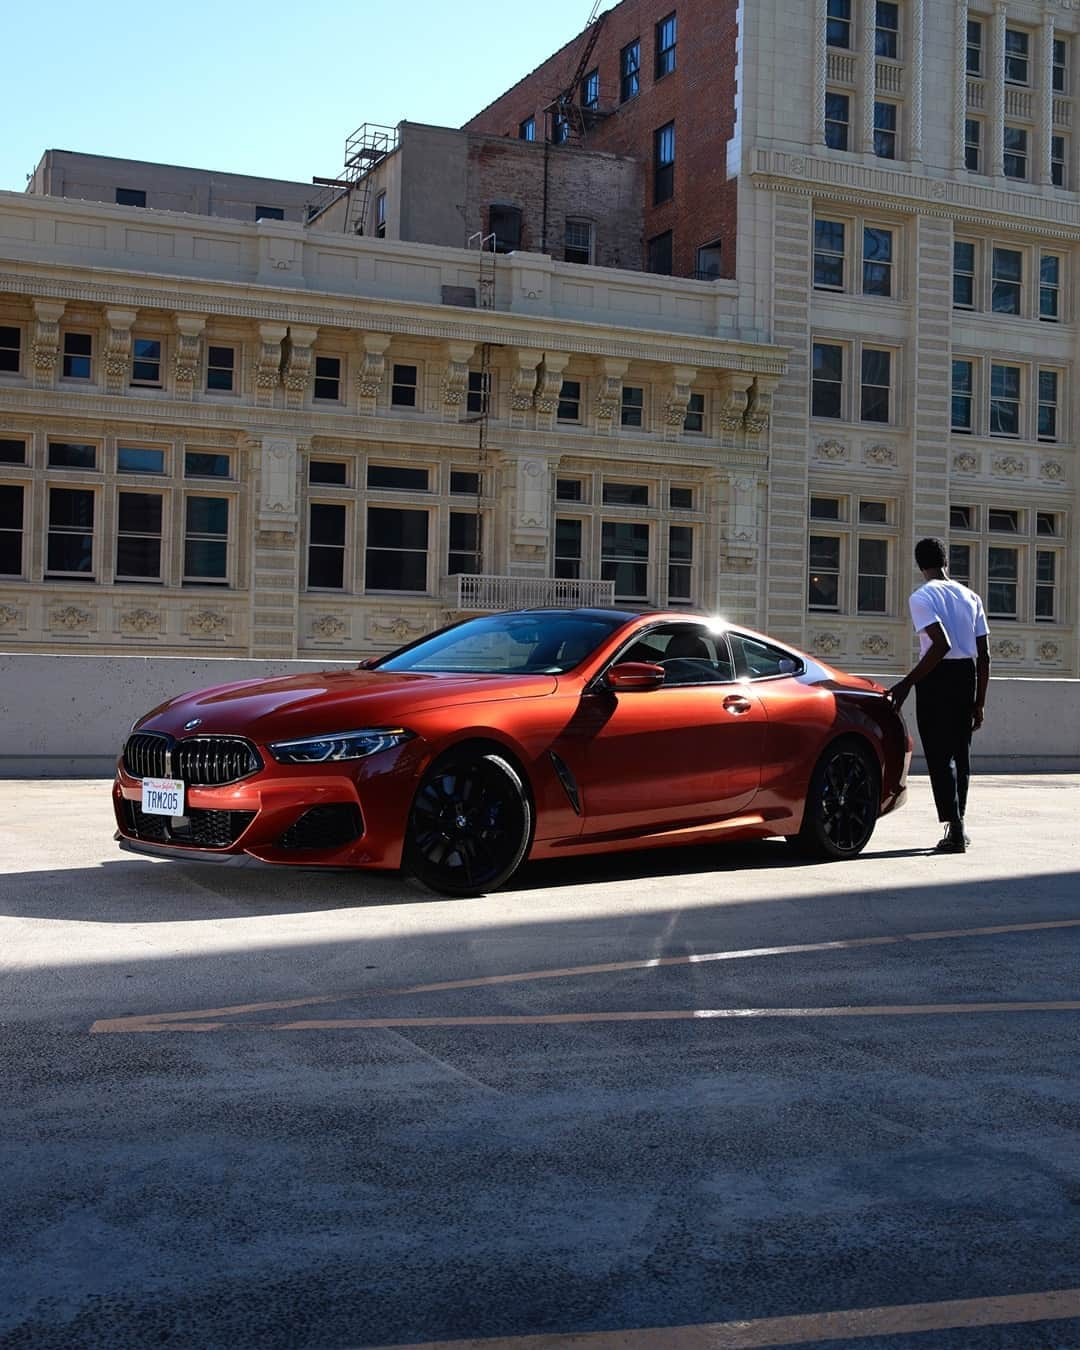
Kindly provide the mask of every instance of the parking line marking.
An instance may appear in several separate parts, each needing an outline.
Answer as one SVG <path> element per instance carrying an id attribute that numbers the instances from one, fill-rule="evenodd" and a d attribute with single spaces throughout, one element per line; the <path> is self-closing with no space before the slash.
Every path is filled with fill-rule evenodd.
<path id="1" fill-rule="evenodd" d="M 284 1012 L 294 1008 L 315 1007 L 361 999 L 430 993 L 563 978 L 775 956 L 849 950 L 906 943 L 1043 931 L 1080 927 L 1080 918 L 960 929 L 920 932 L 823 942 L 735 950 L 537 970 L 384 989 L 365 989 L 344 994 L 326 995 L 195 1010 L 145 1014 L 94 1021 L 89 1031 L 94 1034 L 149 1030 L 148 1024 L 174 1024 L 268 1012 Z M 213 1030 L 217 1026 L 200 1026 L 191 1030 Z"/>
<path id="2" fill-rule="evenodd" d="M 671 1350 L 764 1350 L 773 1347 L 883 1336 L 910 1336 L 925 1332 L 1023 1324 L 1080 1317 L 1080 1288 L 1026 1294 L 891 1306 L 708 1324 L 572 1334 L 547 1334 L 420 1343 L 396 1347 L 392 1350 L 653 1350 L 661 1344 Z"/>

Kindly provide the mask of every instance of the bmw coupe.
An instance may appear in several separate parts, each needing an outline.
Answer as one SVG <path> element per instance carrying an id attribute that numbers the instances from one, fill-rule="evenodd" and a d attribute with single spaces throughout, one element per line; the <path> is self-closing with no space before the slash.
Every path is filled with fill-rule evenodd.
<path id="1" fill-rule="evenodd" d="M 782 835 L 805 854 L 824 859 L 852 858 L 865 848 L 879 816 L 902 804 L 912 745 L 904 724 L 878 684 L 841 673 L 784 644 L 743 628 L 684 613 L 575 609 L 507 612 L 466 620 L 352 669 L 229 684 L 172 698 L 135 723 L 121 753 L 113 791 L 118 841 L 127 850 L 172 858 L 367 869 L 401 868 L 437 892 L 458 897 L 489 891 L 507 883 L 526 859 Z"/>

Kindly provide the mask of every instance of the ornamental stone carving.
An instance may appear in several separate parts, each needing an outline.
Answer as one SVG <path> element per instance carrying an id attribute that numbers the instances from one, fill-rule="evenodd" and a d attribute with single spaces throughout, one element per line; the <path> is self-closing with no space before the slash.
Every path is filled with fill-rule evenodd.
<path id="1" fill-rule="evenodd" d="M 746 431 L 750 435 L 762 435 L 770 425 L 774 392 L 778 382 L 777 378 L 758 375 L 755 379 L 749 393 L 749 402 L 745 418 Z"/>
<path id="2" fill-rule="evenodd" d="M 18 611 L 10 606 L 6 605 L 0 605 L 0 627 L 8 626 L 15 623 L 19 616 Z"/>
<path id="3" fill-rule="evenodd" d="M 1039 645 L 1038 652 L 1040 660 L 1047 662 L 1054 662 L 1058 660 L 1060 656 L 1060 650 L 1057 643 L 1050 641 L 1044 641 Z"/>
<path id="4" fill-rule="evenodd" d="M 162 627 L 162 617 L 158 612 L 145 608 L 139 608 L 122 613 L 119 623 L 120 628 L 123 633 L 135 635 L 144 635 L 159 634 Z"/>
<path id="5" fill-rule="evenodd" d="M 469 381 L 469 362 L 475 352 L 475 343 L 457 343 L 451 342 L 444 345 L 447 359 L 442 388 L 442 395 L 444 418 L 455 419 L 459 416 L 462 405 L 465 404 Z"/>
<path id="6" fill-rule="evenodd" d="M 880 634 L 872 634 L 864 638 L 861 644 L 861 650 L 869 656 L 880 657 L 888 652 L 891 645 L 888 638 Z"/>
<path id="7" fill-rule="evenodd" d="M 391 343 L 389 335 L 374 333 L 362 333 L 361 338 L 361 353 L 357 366 L 356 387 L 360 411 L 368 415 L 374 414 L 383 385 L 386 367 L 385 355 Z"/>
<path id="8" fill-rule="evenodd" d="M 598 430 L 602 432 L 610 432 L 618 423 L 622 400 L 622 391 L 623 381 L 629 368 L 629 362 L 624 360 L 605 359 L 600 362 L 600 376 L 598 381 L 595 399 L 595 408 Z"/>
<path id="9" fill-rule="evenodd" d="M 50 627 L 54 629 L 63 629 L 71 632 L 82 631 L 90 628 L 93 616 L 91 612 L 82 609 L 74 605 L 68 605 L 53 611 L 50 615 Z"/>
<path id="10" fill-rule="evenodd" d="M 535 349 L 516 349 L 514 355 L 515 365 L 510 384 L 510 420 L 512 426 L 521 427 L 526 424 L 527 415 L 533 408 L 537 384 L 538 372 L 543 356 L 542 351 Z"/>
<path id="11" fill-rule="evenodd" d="M 298 442 L 294 438 L 277 437 L 263 439 L 261 446 L 259 511 L 260 523 L 276 528 L 284 521 L 294 521 L 297 510 L 297 472 L 299 455 Z"/>
<path id="12" fill-rule="evenodd" d="M 286 406 L 291 409 L 300 409 L 309 386 L 313 360 L 312 348 L 317 336 L 317 328 L 290 325 L 287 336 L 282 348 L 282 379 L 285 389 Z"/>
<path id="13" fill-rule="evenodd" d="M 697 368 L 676 366 L 671 370 L 671 381 L 664 408 L 665 439 L 677 439 L 682 433 L 684 428 L 691 395 L 691 387 L 697 375 Z"/>
<path id="14" fill-rule="evenodd" d="M 201 339 L 206 323 L 206 316 L 192 315 L 176 315 L 176 347 L 174 357 L 175 392 L 178 398 L 193 398 L 195 385 L 200 373 Z"/>
<path id="15" fill-rule="evenodd" d="M 347 624 L 341 619 L 332 615 L 324 615 L 312 623 L 312 636 L 329 640 L 335 639 L 345 634 L 347 630 Z"/>
<path id="16" fill-rule="evenodd" d="M 1048 481 L 1059 482 L 1063 480 L 1065 476 L 1065 470 L 1064 466 L 1060 461 L 1054 460 L 1046 460 L 1041 464 L 1040 471 L 1041 477 Z"/>
<path id="17" fill-rule="evenodd" d="M 1016 456 L 1005 455 L 997 457 L 993 460 L 993 471 L 997 474 L 1009 477 L 1025 474 L 1027 466 L 1025 460 Z"/>
<path id="18" fill-rule="evenodd" d="M 188 627 L 190 632 L 197 635 L 214 636 L 225 629 L 227 621 L 224 615 L 215 611 L 207 609 L 191 613 L 188 618 Z"/>
<path id="19" fill-rule="evenodd" d="M 259 339 L 255 368 L 255 386 L 257 403 L 262 406 L 272 406 L 275 392 L 281 382 L 282 344 L 288 333 L 288 327 L 282 324 L 260 323 L 258 327 Z"/>
<path id="20" fill-rule="evenodd" d="M 569 353 L 545 353 L 540 369 L 534 400 L 537 414 L 537 427 L 550 429 L 553 425 L 560 398 L 565 370 L 569 362 Z"/>
<path id="21" fill-rule="evenodd" d="M 864 462 L 877 467 L 894 467 L 897 461 L 896 449 L 892 445 L 883 443 L 875 443 L 864 448 Z"/>
<path id="22" fill-rule="evenodd" d="M 59 322 L 65 309 L 65 302 L 35 300 L 33 304 L 35 316 L 35 323 L 32 340 L 31 352 L 34 382 L 36 387 L 47 387 L 53 383 L 57 367 L 60 341 Z"/>
<path id="23" fill-rule="evenodd" d="M 368 620 L 368 636 L 374 639 L 383 639 L 392 638 L 402 643 L 411 636 L 428 632 L 431 626 L 426 615 L 418 615 L 412 618 L 402 615 L 396 616 L 374 616 Z"/>
<path id="24" fill-rule="evenodd" d="M 993 645 L 993 654 L 1003 659 L 1016 659 L 1023 655 L 1023 646 L 1017 641 L 1005 638 Z"/>
<path id="25" fill-rule="evenodd" d="M 830 655 L 839 651 L 842 645 L 840 637 L 836 634 L 829 632 L 815 634 L 811 641 L 812 649 L 822 655 Z"/>
<path id="26" fill-rule="evenodd" d="M 848 448 L 846 444 L 836 439 L 829 439 L 816 443 L 815 452 L 817 458 L 827 462 L 839 462 L 848 459 Z"/>
<path id="27" fill-rule="evenodd" d="M 750 389 L 753 382 L 753 376 L 743 372 L 723 372 L 719 379 L 719 391 L 715 418 L 724 432 L 733 433 L 741 428 L 748 410 Z"/>
<path id="28" fill-rule="evenodd" d="M 131 330 L 137 318 L 136 310 L 109 309 L 104 312 L 108 328 L 104 352 L 104 365 L 107 392 L 118 393 L 123 391 L 129 375 L 132 344 Z"/>
<path id="29" fill-rule="evenodd" d="M 975 454 L 969 451 L 965 451 L 955 455 L 953 459 L 953 465 L 954 469 L 961 473 L 973 473 L 979 468 L 979 459 Z"/>

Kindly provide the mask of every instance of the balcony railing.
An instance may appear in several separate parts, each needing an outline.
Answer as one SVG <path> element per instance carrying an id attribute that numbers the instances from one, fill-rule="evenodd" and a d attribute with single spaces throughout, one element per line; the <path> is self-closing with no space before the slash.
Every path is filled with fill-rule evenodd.
<path id="1" fill-rule="evenodd" d="M 457 577 L 457 609 L 469 612 L 493 612 L 516 609 L 542 607 L 610 607 L 614 602 L 614 581 L 462 574 Z"/>

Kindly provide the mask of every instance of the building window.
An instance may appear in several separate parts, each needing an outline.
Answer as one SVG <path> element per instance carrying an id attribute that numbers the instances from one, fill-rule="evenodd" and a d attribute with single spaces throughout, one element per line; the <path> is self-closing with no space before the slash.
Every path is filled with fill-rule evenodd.
<path id="1" fill-rule="evenodd" d="M 1020 436 L 1020 409 L 1021 369 L 1015 366 L 991 364 L 990 410 L 990 435 L 995 436 Z"/>
<path id="2" fill-rule="evenodd" d="M 1005 35 L 1005 77 L 1006 83 L 1025 86 L 1029 84 L 1029 59 L 1030 37 L 1026 31 L 1008 28 Z"/>
<path id="3" fill-rule="evenodd" d="M 614 482 L 605 480 L 602 491 L 602 500 L 604 505 L 617 505 L 649 507 L 649 488 L 647 484 Z"/>
<path id="4" fill-rule="evenodd" d="M 651 273 L 659 275 L 671 275 L 673 270 L 673 235 L 671 231 L 666 231 L 661 234 L 652 238 L 648 242 L 648 251 L 647 270 Z"/>
<path id="5" fill-rule="evenodd" d="M 11 438 L 0 438 L 0 464 L 14 464 L 21 465 L 26 463 L 26 444 L 24 440 Z"/>
<path id="6" fill-rule="evenodd" d="M 646 599 L 648 592 L 648 564 L 650 548 L 650 525 L 646 523 L 602 521 L 601 530 L 601 579 L 614 581 L 615 599 L 637 601 Z"/>
<path id="7" fill-rule="evenodd" d="M 0 326 L 0 373 L 19 373 L 21 360 L 21 329 L 13 326 Z"/>
<path id="8" fill-rule="evenodd" d="M 588 221 L 567 219 L 565 223 L 564 236 L 564 261 L 579 264 L 591 264 L 593 260 L 592 224 Z"/>
<path id="9" fill-rule="evenodd" d="M 898 105 L 886 102 L 874 101 L 874 152 L 877 157 L 889 159 L 897 159 Z"/>
<path id="10" fill-rule="evenodd" d="M 62 376 L 68 379 L 90 380 L 92 376 L 92 355 L 93 339 L 90 333 L 64 332 L 63 339 Z"/>
<path id="11" fill-rule="evenodd" d="M 989 508 L 987 515 L 988 528 L 991 532 L 1015 534 L 1020 531 L 1020 514 L 1017 509 Z"/>
<path id="12" fill-rule="evenodd" d="M 375 200 L 375 236 L 383 239 L 386 235 L 387 222 L 386 191 L 377 193 Z"/>
<path id="13" fill-rule="evenodd" d="M 958 240 L 953 244 L 953 308 L 973 309 L 975 304 L 976 246 L 973 242 Z"/>
<path id="14" fill-rule="evenodd" d="M 572 579 L 579 579 L 581 575 L 583 523 L 580 519 L 561 517 L 557 517 L 555 525 L 554 572 L 555 578 Z"/>
<path id="15" fill-rule="evenodd" d="M 671 13 L 659 22 L 655 29 L 656 39 L 655 78 L 659 80 L 676 69 L 677 18 L 675 13 Z"/>
<path id="16" fill-rule="evenodd" d="M 49 519 L 46 554 L 46 577 L 65 577 L 82 580 L 91 580 L 93 575 L 93 548 L 95 497 L 92 491 L 61 488 L 50 488 L 49 493 Z"/>
<path id="17" fill-rule="evenodd" d="M 0 483 L 0 576 L 17 577 L 22 575 L 24 490 L 23 485 Z"/>
<path id="18" fill-rule="evenodd" d="M 992 255 L 992 310 L 996 313 L 1017 315 L 1021 314 L 1022 298 L 1023 256 L 1021 251 L 994 247 Z"/>
<path id="19" fill-rule="evenodd" d="M 840 499 L 831 497 L 812 495 L 810 499 L 810 508 L 809 512 L 811 519 L 840 521 L 841 517 L 841 506 Z"/>
<path id="20" fill-rule="evenodd" d="M 495 253 L 512 253 L 521 247 L 522 237 L 522 212 L 520 208 L 506 203 L 491 203 L 488 212 L 488 231 L 495 236 Z"/>
<path id="21" fill-rule="evenodd" d="M 48 467 L 53 468 L 61 468 L 95 470 L 97 466 L 97 447 L 92 444 L 52 441 L 48 442 Z"/>
<path id="22" fill-rule="evenodd" d="M 165 473 L 165 450 L 159 449 L 120 445 L 117 449 L 117 473 L 132 473 L 161 474 Z"/>
<path id="23" fill-rule="evenodd" d="M 818 535 L 811 533 L 809 537 L 808 560 L 808 587 L 807 600 L 808 608 L 813 611 L 839 611 L 841 538 L 830 535 Z"/>
<path id="24" fill-rule="evenodd" d="M 851 50 L 852 38 L 851 0 L 827 0 L 827 22 L 826 33 L 828 46 L 846 50 Z"/>
<path id="25" fill-rule="evenodd" d="M 256 221 L 265 220 L 271 220 L 284 221 L 285 217 L 285 213 L 284 208 L 273 206 L 257 205 L 255 209 L 255 217 Z"/>
<path id="26" fill-rule="evenodd" d="M 814 288 L 843 291 L 844 283 L 845 239 L 846 235 L 844 223 L 830 220 L 814 220 Z"/>
<path id="27" fill-rule="evenodd" d="M 1039 536 L 1052 537 L 1060 537 L 1061 531 L 1058 513 L 1039 511 L 1036 515 L 1036 532 Z"/>
<path id="28" fill-rule="evenodd" d="M 982 124 L 978 119 L 969 118 L 965 120 L 965 166 L 967 170 L 977 173 L 981 171 L 982 137 Z"/>
<path id="29" fill-rule="evenodd" d="M 146 207 L 146 191 L 126 188 L 116 188 L 115 193 L 115 203 L 120 205 L 140 207 Z"/>
<path id="30" fill-rule="evenodd" d="M 893 232 L 882 228 L 866 226 L 863 231 L 863 265 L 862 286 L 863 294 L 889 298 L 893 293 Z"/>
<path id="31" fill-rule="evenodd" d="M 1063 189 L 1066 185 L 1067 142 L 1065 136 L 1055 135 L 1051 137 L 1051 177 L 1053 186 Z"/>
<path id="32" fill-rule="evenodd" d="M 481 486 L 480 473 L 473 471 L 452 470 L 450 476 L 450 493 L 456 495 L 467 495 L 475 497 L 480 495 Z"/>
<path id="33" fill-rule="evenodd" d="M 132 367 L 131 384 L 155 387 L 161 387 L 162 342 L 156 339 L 134 338 L 132 346 Z"/>
<path id="34" fill-rule="evenodd" d="M 881 614 L 887 613 L 888 560 L 889 546 L 887 540 L 860 536 L 858 540 L 857 607 L 858 613 Z"/>
<path id="35" fill-rule="evenodd" d="M 426 511 L 389 507 L 369 507 L 367 511 L 367 540 L 365 570 L 365 585 L 368 590 L 423 592 L 427 591 L 427 560 L 429 515 Z"/>
<path id="36" fill-rule="evenodd" d="M 232 392 L 234 388 L 235 364 L 235 350 L 232 346 L 208 346 L 207 361 L 206 385 L 207 391 L 224 392 Z"/>
<path id="37" fill-rule="evenodd" d="M 949 545 L 949 568 L 950 576 L 955 580 L 967 585 L 971 585 L 971 564 L 972 546 L 968 544 Z"/>
<path id="38" fill-rule="evenodd" d="M 229 499 L 221 497 L 189 496 L 186 500 L 186 517 L 183 578 L 185 583 L 222 585 L 227 583 Z"/>
<path id="39" fill-rule="evenodd" d="M 347 464 L 343 461 L 314 459 L 309 462 L 308 478 L 310 483 L 339 486 L 346 486 L 348 481 Z"/>
<path id="40" fill-rule="evenodd" d="M 828 91 L 825 97 L 825 138 L 827 147 L 836 150 L 847 151 L 849 143 L 850 105 L 850 97 L 846 94 Z"/>
<path id="41" fill-rule="evenodd" d="M 838 418 L 842 417 L 844 350 L 839 344 L 813 343 L 812 410 L 813 417 Z"/>
<path id="42" fill-rule="evenodd" d="M 229 454 L 224 454 L 195 451 L 185 451 L 185 477 L 194 478 L 217 478 L 228 479 L 231 475 L 231 466 Z"/>
<path id="43" fill-rule="evenodd" d="M 557 420 L 561 422 L 580 422 L 581 412 L 581 382 L 577 380 L 569 380 L 563 379 L 561 386 L 557 412 Z"/>
<path id="44" fill-rule="evenodd" d="M 697 249 L 695 275 L 696 280 L 710 280 L 720 277 L 722 262 L 722 243 L 720 239 L 701 246 Z"/>
<path id="45" fill-rule="evenodd" d="M 315 400 L 336 402 L 340 400 L 341 379 L 341 358 L 326 356 L 315 356 L 315 372 L 313 396 Z"/>
<path id="46" fill-rule="evenodd" d="M 1057 555 L 1055 551 L 1038 549 L 1035 553 L 1034 615 L 1036 622 L 1053 622 L 1057 617 Z"/>
<path id="47" fill-rule="evenodd" d="M 1037 427 L 1037 438 L 1041 441 L 1056 442 L 1058 438 L 1058 410 L 1059 376 L 1056 370 L 1039 369 L 1037 379 L 1038 394 Z"/>
<path id="48" fill-rule="evenodd" d="M 519 139 L 528 142 L 534 142 L 536 138 L 535 117 L 530 117 L 519 123 Z"/>
<path id="49" fill-rule="evenodd" d="M 599 107 L 600 93 L 599 70 L 595 68 L 586 74 L 582 82 L 580 94 L 582 107 L 587 110 L 594 110 Z"/>
<path id="50" fill-rule="evenodd" d="M 669 509 L 674 510 L 694 510 L 694 491 L 693 487 L 672 486 L 669 490 Z"/>
<path id="51" fill-rule="evenodd" d="M 1004 176 L 1017 180 L 1026 180 L 1028 175 L 1027 167 L 1028 159 L 1028 133 L 1026 129 L 1015 126 L 1006 125 L 1004 129 Z"/>
<path id="52" fill-rule="evenodd" d="M 551 141 L 556 144 L 565 144 L 569 141 L 571 130 L 569 120 L 563 115 L 557 114 L 553 117 Z"/>
<path id="53" fill-rule="evenodd" d="M 556 479 L 556 500 L 563 501 L 581 502 L 584 500 L 583 483 L 581 479 L 575 478 L 561 478 Z"/>
<path id="54" fill-rule="evenodd" d="M 369 464 L 366 479 L 368 489 L 384 490 L 429 491 L 429 471 L 425 468 L 417 468 L 400 465 L 389 465 Z"/>
<path id="55" fill-rule="evenodd" d="M 876 13 L 875 52 L 877 56 L 896 60 L 899 54 L 899 5 L 891 0 L 877 0 Z"/>
<path id="56" fill-rule="evenodd" d="M 861 391 L 861 420 L 883 423 L 890 421 L 891 352 L 885 350 L 863 347 L 861 361 L 862 372 Z"/>
<path id="57" fill-rule="evenodd" d="M 640 87 L 640 40 L 635 40 L 620 50 L 620 102 L 624 103 L 638 94 Z"/>
<path id="58" fill-rule="evenodd" d="M 340 590 L 344 589 L 344 579 L 347 509 L 344 504 L 310 503 L 307 586 L 314 589 Z"/>
<path id="59" fill-rule="evenodd" d="M 973 431 L 974 381 L 974 369 L 972 360 L 954 359 L 952 365 L 951 428 L 954 432 L 969 433 Z"/>
<path id="60" fill-rule="evenodd" d="M 1068 44 L 1066 40 L 1060 39 L 1053 39 L 1053 48 L 1052 87 L 1054 92 L 1064 94 L 1068 93 Z"/>
<path id="61" fill-rule="evenodd" d="M 968 75 L 979 77 L 983 74 L 983 26 L 981 22 L 969 20 L 967 26 L 966 69 Z"/>
<path id="62" fill-rule="evenodd" d="M 1017 619 L 1017 610 L 1019 565 L 1019 549 L 1012 547 L 990 546 L 987 551 L 987 613 L 990 618 Z"/>
<path id="63" fill-rule="evenodd" d="M 642 387 L 622 385 L 621 414 L 620 420 L 623 427 L 638 428 L 643 428 L 644 392 Z"/>
<path id="64" fill-rule="evenodd" d="M 670 200 L 674 194 L 675 126 L 673 121 L 654 131 L 654 204 Z"/>
<path id="65" fill-rule="evenodd" d="M 1039 316 L 1041 320 L 1048 322 L 1058 322 L 1060 318 L 1060 259 L 1057 255 L 1043 254 L 1040 258 L 1040 299 Z"/>
<path id="66" fill-rule="evenodd" d="M 976 508 L 968 505 L 951 505 L 950 510 L 950 529 L 974 530 L 977 526 Z"/>
<path id="67" fill-rule="evenodd" d="M 704 433 L 705 400 L 704 394 L 691 392 L 688 403 L 683 425 L 684 432 L 696 434 Z M 673 493 L 677 490 L 672 488 Z"/>
<path id="68" fill-rule="evenodd" d="M 122 491 L 118 493 L 116 576 L 117 581 L 161 581 L 162 545 L 163 498 L 160 494 Z"/>
<path id="69" fill-rule="evenodd" d="M 447 568 L 448 575 L 477 574 L 482 573 L 482 554 L 481 550 L 482 530 L 481 517 L 476 513 L 451 512 L 449 519 L 449 544 Z"/>
<path id="70" fill-rule="evenodd" d="M 884 534 L 895 532 L 890 523 L 890 503 L 876 499 L 858 500 L 813 494 L 810 500 L 811 525 L 808 551 L 807 604 L 810 611 L 851 612 L 883 615 L 889 612 L 889 566 L 894 540 Z M 824 528 L 818 522 L 832 522 Z"/>
<path id="71" fill-rule="evenodd" d="M 391 391 L 391 402 L 392 406 L 415 408 L 417 404 L 418 367 L 414 365 L 394 364 Z"/>
<path id="72" fill-rule="evenodd" d="M 694 531 L 690 526 L 672 525 L 669 530 L 668 595 L 668 603 L 673 604 L 692 604 L 693 560 Z"/>
<path id="73" fill-rule="evenodd" d="M 470 371 L 468 375 L 467 410 L 469 414 L 484 416 L 490 411 L 491 373 L 486 371 Z"/>

